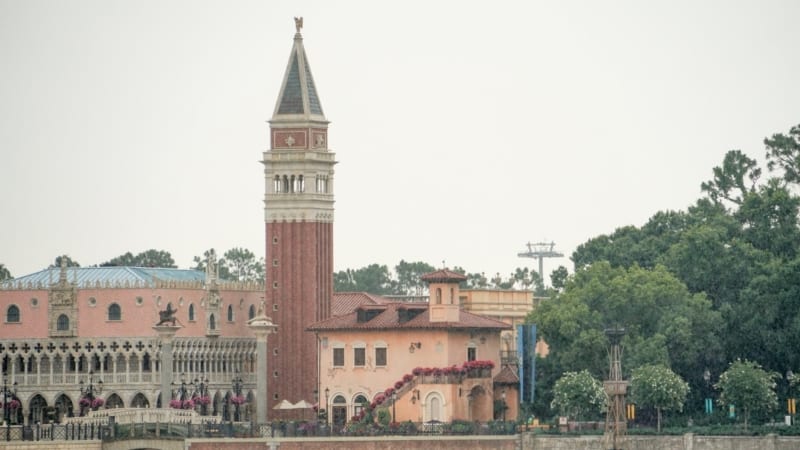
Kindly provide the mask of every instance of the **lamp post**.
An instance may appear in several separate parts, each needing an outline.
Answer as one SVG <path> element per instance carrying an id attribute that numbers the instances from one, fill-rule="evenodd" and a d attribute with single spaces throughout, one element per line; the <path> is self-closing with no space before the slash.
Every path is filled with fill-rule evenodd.
<path id="1" fill-rule="evenodd" d="M 396 402 L 397 396 L 396 391 L 392 390 L 392 422 L 397 422 L 396 415 Z"/>
<path id="2" fill-rule="evenodd" d="M 12 389 L 9 389 L 8 384 L 8 376 L 4 371 L 3 378 L 3 407 L 4 419 L 6 423 L 6 440 L 9 441 L 10 439 L 10 414 L 11 408 L 10 401 L 13 401 L 16 394 L 16 388 L 18 383 L 15 381 L 12 385 Z"/>
<path id="3" fill-rule="evenodd" d="M 241 399 L 242 377 L 238 374 L 232 379 L 232 388 L 234 395 L 234 399 L 232 400 L 235 406 L 235 419 L 240 420 L 239 414 L 239 410 Z M 232 422 L 234 417 L 232 416 Z"/>
<path id="4" fill-rule="evenodd" d="M 787 382 L 787 402 L 788 424 L 793 426 L 794 422 L 794 416 L 796 412 L 796 399 L 792 395 L 792 387 L 794 379 L 794 372 L 790 369 L 785 374 Z"/>
<path id="5" fill-rule="evenodd" d="M 711 396 L 711 385 L 710 387 L 711 375 L 710 370 L 706 368 L 703 373 L 702 377 L 705 382 L 706 392 L 706 396 L 704 400 L 705 405 L 705 412 L 708 416 L 713 413 L 713 402 Z"/>
<path id="6" fill-rule="evenodd" d="M 193 398 L 197 397 L 201 405 L 201 415 L 205 415 L 206 411 L 207 399 L 208 401 L 207 392 L 207 388 L 208 380 L 201 375 L 199 378 L 195 378 L 193 382 L 194 386 L 194 391 Z"/>
<path id="7" fill-rule="evenodd" d="M 329 409 L 329 388 L 326 387 L 325 392 L 325 411 L 326 409 L 325 418 L 325 425 L 328 426 L 329 422 L 330 413 Z"/>
<path id="8" fill-rule="evenodd" d="M 183 403 L 186 399 L 186 395 L 187 391 L 186 386 L 186 377 L 184 373 L 180 373 L 180 384 L 176 391 L 175 398 L 179 404 L 179 408 L 183 408 Z M 173 381 L 173 385 L 177 385 L 177 383 Z"/>
<path id="9" fill-rule="evenodd" d="M 95 407 L 95 401 L 96 395 L 102 393 L 103 380 L 98 380 L 95 386 L 93 376 L 93 375 L 93 371 L 90 371 L 87 384 L 86 385 L 82 379 L 79 383 L 79 388 L 81 400 L 78 402 L 84 402 L 84 405 L 90 409 Z M 84 406 L 81 404 L 81 416 L 83 416 Z"/>
<path id="10" fill-rule="evenodd" d="M 507 392 L 506 388 L 503 388 L 502 392 L 503 410 L 502 408 L 503 416 L 502 414 L 503 418 L 502 419 L 504 423 L 506 420 L 506 411 L 507 407 L 506 400 Z"/>

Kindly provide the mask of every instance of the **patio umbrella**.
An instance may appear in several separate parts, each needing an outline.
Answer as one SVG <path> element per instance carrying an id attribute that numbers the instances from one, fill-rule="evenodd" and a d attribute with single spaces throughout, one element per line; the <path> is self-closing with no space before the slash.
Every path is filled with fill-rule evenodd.
<path id="1" fill-rule="evenodd" d="M 292 405 L 292 409 L 301 409 L 303 410 L 302 415 L 302 419 L 305 419 L 305 410 L 308 409 L 313 408 L 314 405 L 304 400 L 301 400 L 296 403 Z"/>
<path id="2" fill-rule="evenodd" d="M 290 409 L 294 409 L 294 405 L 291 403 L 287 401 L 289 400 L 284 399 L 273 408 L 273 409 L 278 410 Z"/>

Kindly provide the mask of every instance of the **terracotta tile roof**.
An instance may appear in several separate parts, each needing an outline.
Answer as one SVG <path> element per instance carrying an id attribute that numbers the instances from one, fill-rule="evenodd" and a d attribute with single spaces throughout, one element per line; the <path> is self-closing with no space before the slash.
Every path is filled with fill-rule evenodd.
<path id="1" fill-rule="evenodd" d="M 427 282 L 457 282 L 464 281 L 467 279 L 465 275 L 452 271 L 448 269 L 442 269 L 421 276 L 420 279 Z"/>
<path id="2" fill-rule="evenodd" d="M 497 320 L 460 310 L 458 322 L 431 322 L 427 303 L 365 303 L 350 313 L 333 317 L 313 324 L 307 329 L 313 331 L 336 330 L 352 330 L 425 329 L 493 329 L 500 330 L 511 329 L 510 325 Z M 376 314 L 370 320 L 358 322 L 360 308 L 363 316 L 365 311 L 372 311 L 369 315 Z M 411 318 L 401 323 L 400 318 L 401 314 Z"/>
<path id="3" fill-rule="evenodd" d="M 340 316 L 352 313 L 359 307 L 363 305 L 372 305 L 390 303 L 391 300 L 375 295 L 363 292 L 336 292 L 333 297 L 331 307 L 332 308 L 331 315 L 334 316 Z"/>
<path id="4" fill-rule="evenodd" d="M 494 383 L 503 384 L 518 384 L 520 380 L 516 371 L 512 367 L 508 365 L 504 365 L 498 374 L 493 379 Z"/>

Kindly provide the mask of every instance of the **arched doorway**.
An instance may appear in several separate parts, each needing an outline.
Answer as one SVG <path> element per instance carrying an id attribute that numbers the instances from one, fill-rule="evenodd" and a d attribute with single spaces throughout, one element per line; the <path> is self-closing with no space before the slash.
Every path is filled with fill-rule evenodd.
<path id="1" fill-rule="evenodd" d="M 445 421 L 443 407 L 444 402 L 442 396 L 437 392 L 430 392 L 425 398 L 424 421 L 427 422 L 434 421 L 441 422 Z"/>
<path id="2" fill-rule="evenodd" d="M 255 409 L 255 398 L 253 392 L 249 391 L 246 397 L 246 403 L 244 408 L 244 412 L 243 421 L 250 421 L 250 420 Z"/>
<path id="3" fill-rule="evenodd" d="M 119 395 L 118 396 L 115 392 L 109 396 L 108 397 L 105 404 L 105 407 L 109 409 L 114 408 L 123 408 L 124 406 L 123 402 Z"/>
<path id="4" fill-rule="evenodd" d="M 145 395 L 141 393 L 137 393 L 133 398 L 131 402 L 131 408 L 149 408 L 149 402 Z"/>
<path id="5" fill-rule="evenodd" d="M 37 394 L 30 400 L 29 407 L 30 410 L 28 420 L 29 418 L 29 424 L 43 423 L 47 423 L 47 402 L 41 395 Z M 21 408 L 17 408 L 20 412 L 21 415 Z M 12 419 L 12 425 L 14 422 L 13 417 Z M 65 397 L 63 394 L 60 398 Z"/>
<path id="6" fill-rule="evenodd" d="M 216 416 L 217 415 L 221 415 L 222 407 L 222 398 L 220 393 L 219 391 L 214 394 L 212 405 L 212 415 Z"/>
<path id="7" fill-rule="evenodd" d="M 471 389 L 468 396 L 470 416 L 469 420 L 486 421 L 493 420 L 493 401 L 480 384 Z"/>
<path id="8" fill-rule="evenodd" d="M 332 413 L 332 424 L 337 427 L 342 427 L 346 424 L 347 420 L 347 403 L 345 397 L 341 395 L 338 395 L 333 398 L 331 409 Z"/>
<path id="9" fill-rule="evenodd" d="M 61 394 L 56 398 L 55 405 L 55 410 L 54 414 L 56 423 L 61 423 L 65 417 L 71 417 L 73 414 L 74 405 L 70 397 L 65 394 Z"/>

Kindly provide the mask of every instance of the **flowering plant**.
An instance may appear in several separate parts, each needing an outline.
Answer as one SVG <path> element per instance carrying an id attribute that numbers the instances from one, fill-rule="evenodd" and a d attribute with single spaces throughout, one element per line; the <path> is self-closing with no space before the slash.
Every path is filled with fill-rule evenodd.
<path id="1" fill-rule="evenodd" d="M 240 395 L 238 396 L 234 396 L 231 398 L 231 402 L 237 405 L 241 405 L 245 403 L 246 401 L 245 397 L 244 397 Z"/>
<path id="2" fill-rule="evenodd" d="M 395 381 L 394 388 L 397 390 L 401 389 L 403 387 L 404 383 L 402 380 L 400 380 L 396 382 Z"/>
<path id="3" fill-rule="evenodd" d="M 207 396 L 199 396 L 194 399 L 194 400 L 197 404 L 204 405 L 204 406 L 210 404 L 210 398 Z"/>
<path id="4" fill-rule="evenodd" d="M 86 397 L 82 397 L 79 401 L 79 405 L 82 407 L 87 407 L 91 406 L 91 401 L 90 399 Z"/>
<path id="5" fill-rule="evenodd" d="M 414 375 L 410 374 L 405 374 L 403 377 L 402 381 L 405 383 L 412 381 Z"/>
<path id="6" fill-rule="evenodd" d="M 11 399 L 8 403 L 8 408 L 13 410 L 19 408 L 21 405 L 20 401 L 16 399 Z M 2 408 L 4 403 L 0 402 L 0 403 L 0 408 Z"/>
<path id="7" fill-rule="evenodd" d="M 195 405 L 194 401 L 190 399 L 191 400 L 184 400 L 181 405 L 182 409 L 193 409 Z"/>
<path id="8" fill-rule="evenodd" d="M 96 398 L 91 401 L 91 407 L 94 408 L 98 408 L 103 406 L 104 404 L 104 400 L 101 398 Z"/>
<path id="9" fill-rule="evenodd" d="M 169 405 L 170 407 L 175 409 L 179 409 L 182 407 L 182 403 L 180 400 L 174 399 L 172 400 L 170 400 Z"/>
<path id="10" fill-rule="evenodd" d="M 414 376 L 418 376 L 423 374 L 424 369 L 420 367 L 417 367 L 412 370 L 413 377 Z"/>

